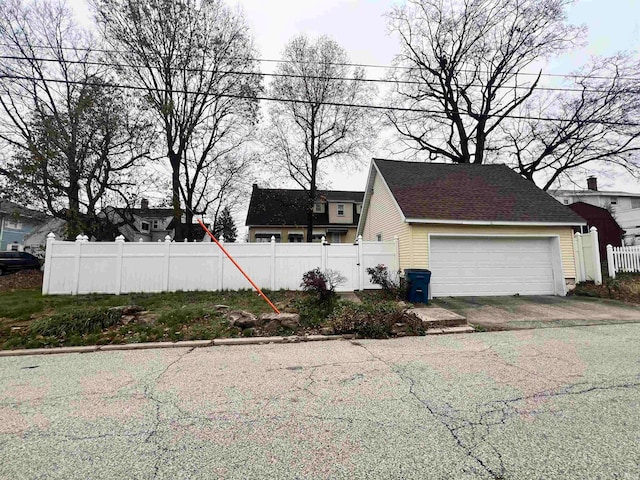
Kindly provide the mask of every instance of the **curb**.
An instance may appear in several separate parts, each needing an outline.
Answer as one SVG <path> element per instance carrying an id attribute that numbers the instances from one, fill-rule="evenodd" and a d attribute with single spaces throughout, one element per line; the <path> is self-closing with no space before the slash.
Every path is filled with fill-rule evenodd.
<path id="1" fill-rule="evenodd" d="M 0 358 L 5 357 L 35 355 L 44 355 L 78 353 L 87 353 L 103 351 L 128 351 L 148 349 L 185 348 L 195 348 L 215 346 L 260 345 L 272 343 L 294 343 L 337 340 L 352 340 L 356 335 L 344 334 L 346 335 L 314 335 L 283 337 L 251 337 L 225 338 L 210 340 L 204 340 L 169 342 L 157 342 L 122 344 L 67 347 L 44 348 L 12 350 L 0 350 Z"/>
<path id="2" fill-rule="evenodd" d="M 342 335 L 318 335 L 257 337 L 219 338 L 221 339 L 169 342 L 157 342 L 122 344 L 47 348 L 11 350 L 0 350 L 0 358 L 16 356 L 42 355 L 101 352 L 118 351 L 129 351 L 149 349 L 188 348 L 196 348 L 216 346 L 230 346 L 276 344 L 311 342 L 339 340 L 352 340 L 357 337 L 353 334 L 346 334 Z M 437 335 L 449 333 L 470 333 L 475 330 L 470 327 L 448 327 L 450 328 L 426 329 L 426 335 Z"/>

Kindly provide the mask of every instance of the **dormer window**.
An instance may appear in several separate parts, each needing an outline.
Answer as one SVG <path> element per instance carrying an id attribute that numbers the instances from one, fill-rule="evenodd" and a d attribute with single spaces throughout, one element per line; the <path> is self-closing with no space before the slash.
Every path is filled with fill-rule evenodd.
<path id="1" fill-rule="evenodd" d="M 140 231 L 148 233 L 150 230 L 150 223 L 146 221 L 142 221 Z"/>
<path id="2" fill-rule="evenodd" d="M 325 204 L 321 202 L 315 202 L 314 205 L 314 213 L 324 213 L 325 211 Z"/>
<path id="3" fill-rule="evenodd" d="M 340 217 L 344 216 L 345 209 L 345 205 L 343 204 L 337 204 L 337 216 L 341 216 Z"/>

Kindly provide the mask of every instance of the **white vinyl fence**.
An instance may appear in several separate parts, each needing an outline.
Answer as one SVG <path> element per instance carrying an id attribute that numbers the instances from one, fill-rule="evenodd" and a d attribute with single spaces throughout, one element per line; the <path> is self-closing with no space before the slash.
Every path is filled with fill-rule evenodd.
<path id="1" fill-rule="evenodd" d="M 175 243 L 167 237 L 164 242 L 126 243 L 123 237 L 118 237 L 115 242 L 89 242 L 86 236 L 79 235 L 75 241 L 59 241 L 50 233 L 47 240 L 43 286 L 43 294 L 72 294 L 103 293 L 116 294 L 132 292 L 193 291 L 235 290 L 252 287 L 215 243 Z M 356 244 L 290 243 L 276 243 L 274 238 L 268 243 L 225 244 L 224 247 L 259 287 L 274 290 L 280 289 L 299 290 L 303 274 L 317 267 L 323 270 L 330 269 L 339 271 L 347 280 L 336 288 L 339 292 L 379 287 L 370 283 L 366 268 L 384 263 L 392 273 L 398 270 L 398 241 L 366 242 L 360 237 Z"/>
<path id="2" fill-rule="evenodd" d="M 602 272 L 599 246 L 598 233 L 596 228 L 592 227 L 589 234 L 574 233 L 574 247 L 576 270 L 576 282 L 593 281 L 598 285 L 602 283 Z"/>
<path id="3" fill-rule="evenodd" d="M 614 247 L 610 245 L 607 245 L 607 257 L 609 276 L 615 278 L 617 272 L 640 272 L 640 246 L 630 246 Z"/>

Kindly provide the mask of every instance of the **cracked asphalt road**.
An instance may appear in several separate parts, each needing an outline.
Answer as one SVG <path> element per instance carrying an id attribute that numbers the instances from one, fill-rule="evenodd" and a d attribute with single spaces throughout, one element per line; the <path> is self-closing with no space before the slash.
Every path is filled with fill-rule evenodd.
<path id="1" fill-rule="evenodd" d="M 160 350 L 0 358 L 0 479 L 134 478 L 138 479 L 211 478 L 346 478 L 451 479 L 640 478 L 640 324 L 617 325 L 407 338 L 384 341 L 352 341 Z"/>

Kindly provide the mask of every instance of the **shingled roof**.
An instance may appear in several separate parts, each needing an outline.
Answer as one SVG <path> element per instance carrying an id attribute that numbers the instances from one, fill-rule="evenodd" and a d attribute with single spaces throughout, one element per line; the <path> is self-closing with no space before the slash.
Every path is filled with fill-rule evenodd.
<path id="1" fill-rule="evenodd" d="M 500 165 L 452 164 L 396 161 L 379 159 L 374 159 L 374 163 L 388 186 L 407 220 L 472 221 L 503 222 L 562 223 L 577 225 L 585 224 L 584 220 L 568 208 L 506 166 Z"/>
<path id="2" fill-rule="evenodd" d="M 285 189 L 267 189 L 254 186 L 247 215 L 246 226 L 305 226 L 307 221 L 305 206 L 307 199 L 307 192 L 303 190 Z M 332 202 L 362 203 L 364 192 L 344 191 L 332 191 L 322 190 L 318 192 L 318 199 L 325 199 Z M 327 208 L 324 213 L 314 213 L 314 226 L 330 226 Z M 353 225 L 357 225 L 359 218 L 354 209 Z M 346 226 L 350 224 L 339 224 Z"/>

